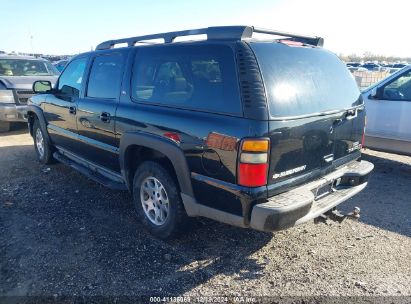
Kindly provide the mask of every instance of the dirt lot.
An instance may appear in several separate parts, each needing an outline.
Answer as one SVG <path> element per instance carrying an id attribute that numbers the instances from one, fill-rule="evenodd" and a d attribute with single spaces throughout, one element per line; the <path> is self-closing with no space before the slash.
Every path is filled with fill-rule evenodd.
<path id="1" fill-rule="evenodd" d="M 342 206 L 347 212 L 357 205 L 362 209 L 361 222 L 347 220 L 340 224 L 307 224 L 282 232 L 270 234 L 236 228 L 208 220 L 196 221 L 186 237 L 167 242 L 156 240 L 143 230 L 135 218 L 128 193 L 111 191 L 89 180 L 71 169 L 59 164 L 44 167 L 36 161 L 31 139 L 24 128 L 0 136 L 0 295 L 115 295 L 153 295 L 284 296 L 320 296 L 324 295 L 367 296 L 411 296 L 411 157 L 371 151 L 366 151 L 364 158 L 373 162 L 376 167 L 366 190 Z"/>

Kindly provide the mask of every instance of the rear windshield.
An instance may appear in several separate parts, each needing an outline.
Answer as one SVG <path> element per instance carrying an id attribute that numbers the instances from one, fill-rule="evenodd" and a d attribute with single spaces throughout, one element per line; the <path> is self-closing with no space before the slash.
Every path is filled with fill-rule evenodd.
<path id="1" fill-rule="evenodd" d="M 269 103 L 269 109 L 271 116 L 278 117 L 305 116 L 327 111 L 347 109 L 362 103 L 361 95 L 356 83 L 343 62 L 339 60 L 337 56 L 323 49 L 318 48 L 298 47 L 289 46 L 279 43 L 258 42 L 250 44 L 257 58 L 263 77 Z"/>
<path id="2" fill-rule="evenodd" d="M 14 59 L 0 59 L 0 76 L 47 76 L 60 75 L 57 69 L 50 63 L 46 61 L 38 60 Z"/>

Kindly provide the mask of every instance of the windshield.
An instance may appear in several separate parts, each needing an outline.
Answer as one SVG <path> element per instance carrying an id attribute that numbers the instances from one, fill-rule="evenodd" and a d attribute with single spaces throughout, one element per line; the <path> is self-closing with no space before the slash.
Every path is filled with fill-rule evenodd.
<path id="1" fill-rule="evenodd" d="M 321 48 L 301 47 L 292 47 L 280 43 L 254 42 L 251 46 L 257 58 L 262 74 L 267 95 L 270 114 L 275 117 L 305 116 L 328 111 L 347 109 L 362 103 L 361 95 L 354 79 L 342 61 L 335 55 Z"/>
<path id="2" fill-rule="evenodd" d="M 46 61 L 36 60 L 14 59 L 0 59 L 0 76 L 52 76 L 60 74 L 53 65 Z"/>

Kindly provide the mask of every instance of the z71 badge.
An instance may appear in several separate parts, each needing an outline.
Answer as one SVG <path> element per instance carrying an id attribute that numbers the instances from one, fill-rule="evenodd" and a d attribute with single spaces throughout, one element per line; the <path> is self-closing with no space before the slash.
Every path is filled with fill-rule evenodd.
<path id="1" fill-rule="evenodd" d="M 298 172 L 304 171 L 306 169 L 306 165 L 302 166 L 292 169 L 278 173 L 274 174 L 272 178 L 275 179 L 276 179 L 290 175 L 291 175 Z"/>

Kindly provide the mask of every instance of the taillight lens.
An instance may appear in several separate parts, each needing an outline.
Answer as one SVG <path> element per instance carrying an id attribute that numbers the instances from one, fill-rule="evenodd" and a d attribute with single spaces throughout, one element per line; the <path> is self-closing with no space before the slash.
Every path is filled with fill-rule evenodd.
<path id="1" fill-rule="evenodd" d="M 239 154 L 238 177 L 238 184 L 243 186 L 250 187 L 257 187 L 267 185 L 268 158 L 269 146 L 269 140 L 265 139 L 244 139 L 241 144 Z"/>
<path id="2" fill-rule="evenodd" d="M 242 144 L 242 151 L 253 152 L 268 152 L 269 144 L 268 140 L 244 140 Z"/>
<path id="3" fill-rule="evenodd" d="M 239 174 L 238 183 L 243 186 L 252 187 L 256 187 L 266 185 L 267 181 L 267 173 L 268 165 L 266 164 L 252 164 L 240 163 L 239 166 Z"/>

